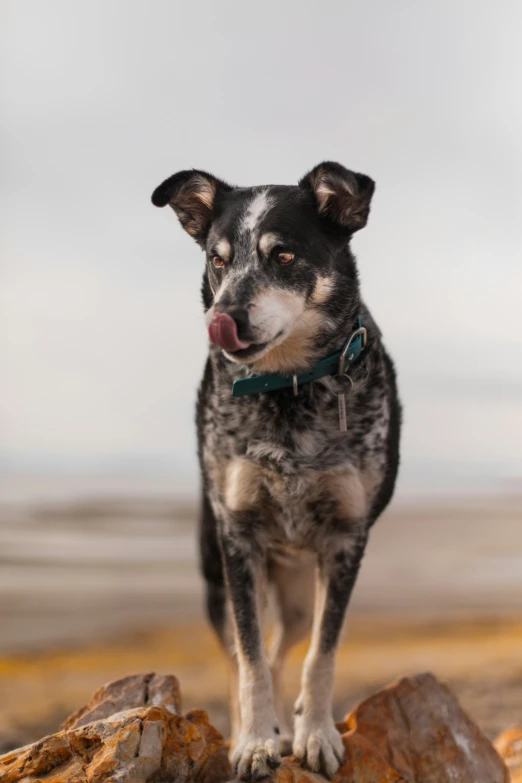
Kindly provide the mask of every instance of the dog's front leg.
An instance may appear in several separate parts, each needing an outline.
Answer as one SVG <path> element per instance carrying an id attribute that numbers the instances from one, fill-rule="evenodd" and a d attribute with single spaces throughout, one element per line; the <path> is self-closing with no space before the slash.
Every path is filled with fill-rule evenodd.
<path id="1" fill-rule="evenodd" d="M 343 760 L 344 751 L 341 737 L 335 726 L 332 711 L 332 700 L 336 650 L 345 613 L 355 582 L 366 543 L 366 535 L 362 534 L 354 540 L 333 542 L 329 552 L 325 552 L 319 556 L 313 627 L 310 647 L 304 663 L 300 694 L 295 706 L 295 723 L 293 753 L 315 771 L 321 771 L 330 777 L 334 775 Z"/>
<path id="2" fill-rule="evenodd" d="M 233 611 L 239 674 L 239 701 L 241 728 L 233 753 L 232 760 L 234 771 L 241 780 L 257 780 L 269 776 L 280 763 L 279 746 L 279 732 L 273 700 L 271 681 L 262 634 L 259 604 L 260 569 L 251 544 L 246 537 L 226 534 L 220 536 L 228 588 Z"/>

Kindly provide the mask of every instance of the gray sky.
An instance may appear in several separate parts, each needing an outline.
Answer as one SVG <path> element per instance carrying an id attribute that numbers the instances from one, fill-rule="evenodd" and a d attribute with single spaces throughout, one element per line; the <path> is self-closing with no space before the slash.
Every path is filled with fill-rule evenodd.
<path id="1" fill-rule="evenodd" d="M 11 470 L 171 470 L 179 476 L 195 476 L 193 402 L 207 344 L 198 294 L 203 255 L 178 226 L 172 212 L 155 210 L 148 199 L 159 181 L 183 167 L 202 167 L 236 184 L 292 183 L 322 159 L 334 159 L 374 177 L 377 189 L 369 225 L 354 241 L 365 295 L 397 363 L 406 413 L 403 480 L 414 484 L 435 477 L 479 480 L 522 475 L 522 107 L 521 2 L 510 0 L 318 2 L 225 2 L 4 0 L 2 108 L 4 154 L 2 184 L 3 239 L 0 303 L 0 333 L 2 467 Z"/>

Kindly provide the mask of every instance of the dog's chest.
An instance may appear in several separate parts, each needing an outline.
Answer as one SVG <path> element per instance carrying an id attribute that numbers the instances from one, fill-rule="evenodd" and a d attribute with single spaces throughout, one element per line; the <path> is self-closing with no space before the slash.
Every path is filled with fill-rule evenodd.
<path id="1" fill-rule="evenodd" d="M 283 399 L 269 395 L 251 398 L 230 399 L 229 388 L 216 386 L 205 397 L 205 405 L 200 407 L 200 447 L 211 500 L 218 518 L 226 518 L 231 511 L 232 517 L 241 520 L 243 512 L 253 512 L 263 519 L 262 530 L 268 540 L 297 547 L 308 547 L 318 532 L 318 519 L 324 528 L 337 520 L 355 519 L 364 516 L 372 496 L 382 478 L 385 464 L 384 442 L 389 419 L 386 395 L 375 389 L 371 396 L 364 390 L 364 404 L 354 396 L 349 413 L 347 432 L 340 432 L 336 397 L 331 387 L 317 385 L 296 400 L 290 395 Z"/>
<path id="2" fill-rule="evenodd" d="M 326 470 L 348 461 L 358 464 L 381 450 L 389 422 L 388 403 L 384 388 L 356 389 L 347 402 L 347 432 L 341 432 L 336 382 L 332 379 L 325 379 L 311 388 L 305 388 L 297 399 L 289 392 L 285 396 L 263 395 L 259 397 L 232 399 L 228 388 L 208 396 L 204 412 L 205 423 L 202 434 L 203 448 L 208 453 L 221 454 L 224 459 L 241 455 L 263 467 L 273 469 L 292 485 L 293 480 L 299 481 L 305 469 Z"/>
<path id="3" fill-rule="evenodd" d="M 269 499 L 270 512 L 270 523 L 267 529 L 267 535 L 274 545 L 304 547 L 310 543 L 316 528 L 316 516 L 314 512 L 315 501 L 317 500 L 317 475 L 308 470 L 294 474 L 282 474 L 275 471 L 265 471 L 263 486 Z"/>

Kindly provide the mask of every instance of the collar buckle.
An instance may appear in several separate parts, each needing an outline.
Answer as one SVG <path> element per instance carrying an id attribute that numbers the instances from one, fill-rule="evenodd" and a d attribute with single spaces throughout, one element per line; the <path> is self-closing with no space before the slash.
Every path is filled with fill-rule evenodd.
<path id="1" fill-rule="evenodd" d="M 339 361 L 339 368 L 338 375 L 344 375 L 345 365 L 348 359 L 348 363 L 352 361 L 354 357 L 354 354 L 349 354 L 349 350 L 356 339 L 360 336 L 362 336 L 362 348 L 365 348 L 367 343 L 367 329 L 361 326 L 353 332 L 346 343 L 341 353 Z"/>

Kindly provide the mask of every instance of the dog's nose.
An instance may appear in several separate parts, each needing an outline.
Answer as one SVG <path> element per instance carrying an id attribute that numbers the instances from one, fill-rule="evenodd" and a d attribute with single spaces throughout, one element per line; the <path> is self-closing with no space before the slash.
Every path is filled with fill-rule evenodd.
<path id="1" fill-rule="evenodd" d="M 214 312 L 227 315 L 235 322 L 239 340 L 248 339 L 247 336 L 249 329 L 249 313 L 247 307 L 242 307 L 233 302 L 226 291 L 214 308 Z"/>
<path id="2" fill-rule="evenodd" d="M 244 308 L 237 307 L 226 310 L 226 314 L 234 320 L 236 324 L 238 338 L 241 340 L 245 340 L 248 333 L 249 323 L 249 316 L 248 311 Z"/>

